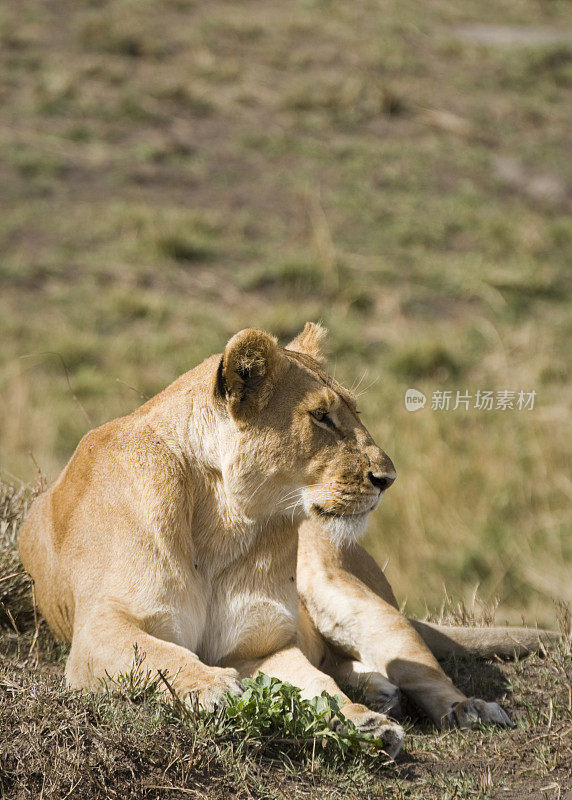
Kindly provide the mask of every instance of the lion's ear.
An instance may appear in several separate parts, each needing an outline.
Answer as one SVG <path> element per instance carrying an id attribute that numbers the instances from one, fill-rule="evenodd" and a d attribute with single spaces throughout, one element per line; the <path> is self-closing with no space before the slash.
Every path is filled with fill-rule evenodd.
<path id="1" fill-rule="evenodd" d="M 262 408 L 266 405 L 274 387 L 274 380 L 279 367 L 280 358 L 276 339 L 265 332 L 252 328 L 241 331 L 230 339 L 224 351 L 221 367 L 225 393 L 232 415 L 239 418 L 246 412 Z"/>
<path id="2" fill-rule="evenodd" d="M 311 357 L 319 363 L 323 364 L 325 360 L 322 344 L 327 334 L 327 330 L 320 325 L 312 322 L 307 322 L 304 327 L 301 333 L 296 336 L 286 347 L 286 349 L 296 352 L 302 353 Z"/>

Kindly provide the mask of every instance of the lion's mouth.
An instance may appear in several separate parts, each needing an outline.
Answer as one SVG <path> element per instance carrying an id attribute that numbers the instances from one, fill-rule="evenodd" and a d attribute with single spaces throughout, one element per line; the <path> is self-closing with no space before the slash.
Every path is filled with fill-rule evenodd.
<path id="1" fill-rule="evenodd" d="M 343 519 L 354 518 L 362 518 L 370 513 L 370 509 L 359 512 L 337 512 L 326 510 L 317 504 L 313 504 L 312 509 L 314 512 L 323 517 Z"/>

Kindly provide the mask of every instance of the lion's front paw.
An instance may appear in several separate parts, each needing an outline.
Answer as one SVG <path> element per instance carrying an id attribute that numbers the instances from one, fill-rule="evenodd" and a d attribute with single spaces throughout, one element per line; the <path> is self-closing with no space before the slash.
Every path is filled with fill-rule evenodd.
<path id="1" fill-rule="evenodd" d="M 496 702 L 486 702 L 477 698 L 470 698 L 455 704 L 444 718 L 444 726 L 451 728 L 456 728 L 467 729 L 471 728 L 478 723 L 491 723 L 514 728 L 515 726 L 506 713 Z"/>
<path id="2" fill-rule="evenodd" d="M 225 704 L 225 693 L 229 693 L 239 696 L 243 693 L 243 689 L 238 672 L 234 669 L 213 667 L 205 674 L 201 680 L 183 692 L 185 702 L 190 705 L 211 712 L 216 708 Z"/>
<path id="3" fill-rule="evenodd" d="M 357 729 L 365 733 L 369 733 L 382 740 L 385 751 L 393 760 L 399 752 L 403 744 L 405 734 L 403 729 L 400 725 L 383 714 L 372 711 L 362 704 L 352 703 L 345 705 L 342 709 L 343 715 L 355 725 Z M 342 727 L 343 723 L 339 722 L 338 729 Z"/>

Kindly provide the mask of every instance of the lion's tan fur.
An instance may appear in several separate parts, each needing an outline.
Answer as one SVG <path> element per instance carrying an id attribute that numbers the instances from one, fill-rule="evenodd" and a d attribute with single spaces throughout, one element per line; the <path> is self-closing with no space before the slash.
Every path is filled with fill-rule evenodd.
<path id="1" fill-rule="evenodd" d="M 72 643 L 65 676 L 72 687 L 95 687 L 100 679 L 131 668 L 136 643 L 149 668 L 168 671 L 181 697 L 196 696 L 205 707 L 214 707 L 225 691 L 240 691 L 239 679 L 260 669 L 299 685 L 307 697 L 325 690 L 341 693 L 332 676 L 356 686 L 366 680 L 373 702 L 402 686 L 438 721 L 467 698 L 450 683 L 420 635 L 397 610 L 389 585 L 375 563 L 354 542 L 394 476 L 393 465 L 357 418 L 354 397 L 321 371 L 320 327 L 311 324 L 283 351 L 270 335 L 250 328 L 231 338 L 223 354 L 209 358 L 131 414 L 87 433 L 53 487 L 35 501 L 22 528 L 20 547 L 23 563 L 34 579 L 37 601 L 53 632 Z M 383 734 L 390 752 L 398 751 L 403 733 L 394 722 L 346 699 L 345 713 L 363 728 Z"/>

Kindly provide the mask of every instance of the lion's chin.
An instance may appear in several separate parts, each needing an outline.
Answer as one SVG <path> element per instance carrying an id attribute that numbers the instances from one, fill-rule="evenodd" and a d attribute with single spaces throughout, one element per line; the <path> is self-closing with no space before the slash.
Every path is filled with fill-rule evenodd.
<path id="1" fill-rule="evenodd" d="M 338 546 L 343 545 L 353 544 L 365 533 L 369 518 L 369 512 L 359 514 L 343 515 L 323 514 L 312 509 L 314 517 L 319 519 L 323 529 L 327 531 L 332 542 Z"/>

